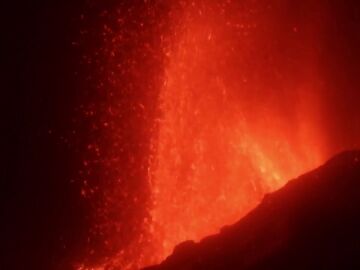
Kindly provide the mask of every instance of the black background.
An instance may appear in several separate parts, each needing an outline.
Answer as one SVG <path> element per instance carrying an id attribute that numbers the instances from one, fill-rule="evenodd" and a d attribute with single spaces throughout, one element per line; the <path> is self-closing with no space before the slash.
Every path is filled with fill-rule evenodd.
<path id="1" fill-rule="evenodd" d="M 70 121 L 73 110 L 81 95 L 78 90 L 79 84 L 78 78 L 74 74 L 79 68 L 80 50 L 71 45 L 79 30 L 79 17 L 85 5 L 84 1 L 26 1 L 13 3 L 2 8 L 3 30 L 2 42 L 6 46 L 2 53 L 5 60 L 2 73 L 5 83 L 2 88 L 2 105 L 4 118 L 2 128 L 2 160 L 1 178 L 3 195 L 1 197 L 1 223 L 2 247 L 0 269 L 61 269 L 60 261 L 66 256 L 70 256 L 85 240 L 84 235 L 85 209 L 81 202 L 78 186 L 69 184 L 77 163 L 77 149 L 69 147 L 64 142 L 71 131 Z"/>

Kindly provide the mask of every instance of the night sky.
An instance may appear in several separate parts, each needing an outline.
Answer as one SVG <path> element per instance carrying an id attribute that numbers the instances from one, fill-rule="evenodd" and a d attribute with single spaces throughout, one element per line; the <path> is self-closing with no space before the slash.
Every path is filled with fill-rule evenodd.
<path id="1" fill-rule="evenodd" d="M 144 157 L 148 156 L 151 149 L 151 136 L 154 119 L 160 114 L 157 109 L 158 89 L 161 84 L 158 74 L 162 72 L 167 63 L 159 49 L 163 34 L 169 33 L 179 19 L 169 11 L 178 9 L 163 1 L 39 1 L 8 3 L 2 9 L 2 43 L 6 46 L 2 51 L 3 67 L 1 148 L 3 149 L 1 175 L 1 243 L 0 269 L 75 269 L 84 261 L 88 264 L 97 263 L 116 254 L 130 242 L 133 234 L 141 234 L 143 229 L 137 222 L 147 217 L 144 205 L 149 204 L 149 187 L 145 185 L 148 161 Z M 318 1 L 327 6 L 327 19 L 317 40 L 318 60 L 321 64 L 322 88 L 320 95 L 322 103 L 320 120 L 323 127 L 327 158 L 341 150 L 360 147 L 360 5 L 355 1 Z M 283 7 L 280 24 L 286 23 L 289 17 L 305 18 L 312 1 L 296 4 L 291 1 L 282 1 Z M 116 44 L 120 36 L 110 31 L 118 31 L 125 39 L 121 46 Z M 94 228 L 94 219 L 105 225 Z M 137 199 L 131 201 L 126 198 L 135 194 Z M 115 52 L 117 58 L 108 58 Z M 120 84 L 122 91 L 115 92 Z"/>
<path id="2" fill-rule="evenodd" d="M 79 153 L 79 149 L 69 147 L 64 141 L 71 133 L 71 120 L 74 108 L 83 94 L 76 91 L 81 85 L 80 80 L 73 75 L 78 68 L 80 51 L 70 45 L 72 40 L 79 30 L 79 20 L 75 19 L 85 4 L 79 1 L 75 4 L 61 1 L 32 1 L 30 2 L 18 2 L 2 8 L 4 21 L 3 26 L 4 35 L 2 39 L 5 46 L 4 52 L 5 62 L 3 73 L 6 83 L 3 89 L 3 106 L 5 118 L 2 137 L 3 153 L 1 212 L 2 220 L 1 232 L 3 236 L 1 268 L 8 269 L 62 269 L 61 260 L 66 256 L 71 256 L 84 241 L 86 225 L 86 208 L 79 198 L 79 186 L 71 185 L 69 181 L 76 169 Z M 63 245 L 69 245 L 69 249 L 64 249 Z"/>

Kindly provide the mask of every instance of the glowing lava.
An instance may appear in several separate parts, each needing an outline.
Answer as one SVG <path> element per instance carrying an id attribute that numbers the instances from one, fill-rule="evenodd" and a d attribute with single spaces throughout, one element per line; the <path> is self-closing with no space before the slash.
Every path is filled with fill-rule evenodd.
<path id="1" fill-rule="evenodd" d="M 282 21 L 290 18 L 276 18 L 255 4 L 248 2 L 248 7 L 232 4 L 214 4 L 198 1 L 186 10 L 182 24 L 172 36 L 172 46 L 167 50 L 168 63 L 166 68 L 164 84 L 160 92 L 159 103 L 161 114 L 158 124 L 158 134 L 154 142 L 154 155 L 150 170 L 153 205 L 151 213 L 154 238 L 159 248 L 156 253 L 160 259 L 170 254 L 175 245 L 189 239 L 198 240 L 217 231 L 226 224 L 234 223 L 258 202 L 264 194 L 280 187 L 288 180 L 320 164 L 323 160 L 321 142 L 320 104 L 317 95 L 320 89 L 316 52 L 311 46 L 315 42 L 318 28 L 305 24 L 298 26 L 298 22 L 288 25 L 282 25 Z"/>
<path id="2" fill-rule="evenodd" d="M 317 166 L 325 160 L 323 148 L 326 143 L 323 130 L 321 94 L 323 90 L 321 67 L 318 58 L 319 35 L 326 20 L 324 9 L 311 1 L 302 7 L 293 8 L 293 1 L 204 1 L 180 1 L 170 13 L 170 24 L 175 26 L 169 34 L 156 31 L 147 33 L 143 22 L 120 20 L 122 29 L 128 25 L 136 30 L 122 33 L 117 40 L 110 35 L 111 61 L 116 68 L 110 71 L 112 85 L 122 90 L 107 98 L 111 104 L 108 130 L 115 142 L 109 152 L 106 178 L 110 175 L 119 180 L 109 188 L 105 206 L 100 209 L 102 221 L 97 224 L 99 238 L 114 234 L 121 234 L 123 238 L 109 240 L 106 244 L 119 252 L 106 258 L 103 269 L 133 269 L 158 262 L 170 254 L 175 246 L 186 239 L 198 240 L 210 234 L 216 233 L 222 226 L 233 223 L 246 214 L 265 194 L 282 186 L 288 180 Z M 143 145 L 136 144 L 146 132 L 137 126 L 150 106 L 157 107 L 160 114 L 155 121 L 151 142 L 147 183 L 150 191 L 150 198 L 145 198 L 144 183 L 140 181 L 145 167 L 138 155 L 148 155 Z M 145 84 L 151 76 L 161 78 L 162 83 L 157 92 L 158 104 L 137 104 L 139 97 L 156 86 Z M 156 66 L 153 73 L 149 72 L 150 64 L 144 60 L 152 57 L 165 60 L 164 70 Z M 154 42 L 142 44 L 143 40 L 152 39 L 153 35 L 161 36 L 162 43 L 155 49 Z M 155 25 L 158 17 L 148 4 L 151 16 L 151 25 Z M 120 64 L 116 60 L 116 49 L 121 52 Z M 132 18 L 137 13 L 129 11 Z M 153 61 L 162 66 L 162 61 Z M 305 6 L 306 12 L 300 13 Z"/>

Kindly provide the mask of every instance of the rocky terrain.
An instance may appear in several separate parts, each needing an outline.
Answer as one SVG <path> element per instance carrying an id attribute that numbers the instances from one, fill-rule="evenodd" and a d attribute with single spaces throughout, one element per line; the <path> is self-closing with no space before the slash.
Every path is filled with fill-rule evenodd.
<path id="1" fill-rule="evenodd" d="M 219 234 L 210 236 L 197 243 L 190 241 L 182 243 L 176 247 L 172 255 L 159 265 L 146 268 L 146 270 L 229 270 L 298 269 L 360 269 L 360 151 L 347 151 L 336 156 L 317 169 L 290 181 L 287 185 L 272 194 L 266 195 L 260 204 L 246 216 L 235 224 L 223 228 Z"/>

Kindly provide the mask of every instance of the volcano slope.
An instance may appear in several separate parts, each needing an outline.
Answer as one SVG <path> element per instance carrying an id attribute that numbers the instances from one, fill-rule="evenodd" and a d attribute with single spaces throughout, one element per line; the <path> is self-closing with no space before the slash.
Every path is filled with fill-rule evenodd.
<path id="1" fill-rule="evenodd" d="M 282 269 L 360 269 L 360 151 L 347 151 L 336 156 L 319 168 L 291 181 L 278 191 L 265 196 L 260 204 L 245 217 L 233 225 L 224 227 L 217 235 L 210 236 L 197 243 L 190 241 L 182 243 L 176 247 L 172 255 L 159 265 L 145 268 L 147 270 L 228 270 L 236 269 L 243 270 Z"/>

